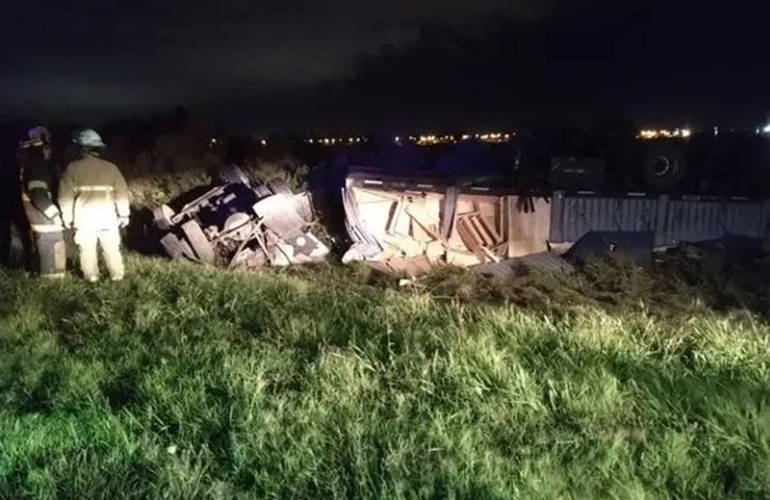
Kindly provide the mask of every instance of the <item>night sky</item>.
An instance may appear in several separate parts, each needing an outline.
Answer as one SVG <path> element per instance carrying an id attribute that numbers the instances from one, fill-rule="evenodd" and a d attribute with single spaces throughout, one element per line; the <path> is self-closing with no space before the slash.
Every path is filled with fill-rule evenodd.
<path id="1" fill-rule="evenodd" d="M 101 120 L 184 104 L 219 122 L 259 128 L 454 124 L 459 127 L 561 120 L 581 122 L 623 115 L 648 124 L 676 122 L 746 124 L 764 120 L 770 110 L 770 75 L 766 29 L 770 11 L 765 2 L 662 2 L 620 1 L 402 0 L 369 3 L 356 0 L 259 2 L 243 0 L 86 1 L 56 2 L 45 0 L 32 4 L 12 2 L 0 11 L 0 90 L 3 96 L 0 113 Z M 455 46 L 427 47 L 419 39 L 421 25 L 442 25 L 450 41 L 454 32 L 474 41 L 458 51 Z M 356 63 L 365 54 L 376 68 L 363 75 Z M 376 55 L 384 44 L 391 45 L 388 65 Z"/>

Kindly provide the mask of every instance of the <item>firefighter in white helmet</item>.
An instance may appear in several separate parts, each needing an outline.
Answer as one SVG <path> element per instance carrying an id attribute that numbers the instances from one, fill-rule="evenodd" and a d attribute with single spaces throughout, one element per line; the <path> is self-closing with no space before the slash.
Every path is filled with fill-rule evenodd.
<path id="1" fill-rule="evenodd" d="M 100 157 L 105 145 L 97 132 L 89 128 L 78 132 L 73 136 L 73 141 L 80 149 L 80 159 L 69 164 L 62 176 L 59 188 L 59 201 L 65 226 L 75 228 L 74 240 L 79 249 L 80 265 L 84 279 L 94 282 L 99 280 L 98 254 L 96 250 L 100 247 L 112 281 L 123 280 L 125 269 L 120 247 L 121 241 L 120 228 L 127 226 L 130 213 L 128 189 L 125 179 L 116 165 Z"/>

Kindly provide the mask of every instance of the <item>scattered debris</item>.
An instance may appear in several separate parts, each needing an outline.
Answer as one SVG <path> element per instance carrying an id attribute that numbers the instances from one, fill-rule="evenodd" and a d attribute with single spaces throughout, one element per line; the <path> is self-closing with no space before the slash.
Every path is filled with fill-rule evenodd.
<path id="1" fill-rule="evenodd" d="M 613 231 L 589 231 L 569 248 L 564 257 L 579 266 L 585 265 L 589 259 L 608 259 L 620 260 L 638 265 L 645 266 L 652 264 L 655 233 L 647 231 L 629 231 L 625 232 Z"/>
<path id="2" fill-rule="evenodd" d="M 577 198 L 571 213 L 564 215 L 564 193 L 555 192 L 553 210 L 550 195 L 524 196 L 512 187 L 497 188 L 457 184 L 445 178 L 418 178 L 367 171 L 349 174 L 341 191 L 345 230 L 352 243 L 342 258 L 342 263 L 361 262 L 379 271 L 407 278 L 400 286 L 414 287 L 417 279 L 441 265 L 473 269 L 477 274 L 508 278 L 539 270 L 568 271 L 581 267 L 591 258 L 619 260 L 644 266 L 653 264 L 653 249 L 679 243 L 678 255 L 705 268 L 741 267 L 762 255 L 767 242 L 755 237 L 726 233 L 719 239 L 687 244 L 652 228 L 648 211 L 616 214 L 614 222 L 597 216 L 591 219 L 595 204 L 605 212 L 625 200 L 601 199 L 590 205 Z M 309 193 L 293 193 L 283 182 L 255 183 L 232 165 L 214 177 L 221 183 L 175 211 L 166 204 L 154 209 L 154 224 L 161 232 L 159 240 L 169 257 L 236 269 L 257 269 L 267 266 L 286 266 L 323 261 L 331 251 L 311 230 L 316 220 Z M 647 199 L 636 197 L 637 204 L 647 206 Z M 668 220 L 656 210 L 654 220 Z"/>
<path id="3" fill-rule="evenodd" d="M 245 270 L 254 270 L 267 266 L 285 266 L 319 261 L 325 259 L 330 250 L 310 230 L 315 219 L 309 193 L 294 194 L 283 182 L 272 182 L 265 185 L 252 182 L 241 172 L 235 172 L 231 166 L 227 178 L 220 184 L 184 206 L 177 213 L 167 205 L 156 207 L 153 212 L 154 225 L 163 233 L 159 241 L 171 259 L 187 259 L 206 264 Z"/>
<path id="4" fill-rule="evenodd" d="M 389 185 L 381 180 L 354 176 L 348 178 L 343 194 L 347 231 L 354 243 L 343 258 L 343 262 L 362 261 L 375 268 L 390 273 L 402 273 L 412 277 L 426 274 L 434 266 L 441 263 L 462 267 L 501 263 L 506 260 L 546 251 L 550 222 L 550 209 L 547 199 L 523 197 L 497 193 L 490 189 L 461 188 L 416 180 Z"/>
<path id="5" fill-rule="evenodd" d="M 537 271 L 558 271 L 569 272 L 574 271 L 574 266 L 561 256 L 551 252 L 542 252 L 538 253 L 506 260 L 498 263 L 489 263 L 473 267 L 473 271 L 479 274 L 486 276 L 500 278 L 511 278 L 528 274 Z"/>
<path id="6" fill-rule="evenodd" d="M 739 268 L 753 267 L 760 263 L 762 259 L 766 254 L 763 250 L 763 243 L 761 239 L 725 233 L 721 238 L 696 242 L 681 242 L 675 247 L 669 249 L 669 254 L 692 263 L 696 263 L 705 271 L 711 273 L 719 273 L 732 272 Z"/>

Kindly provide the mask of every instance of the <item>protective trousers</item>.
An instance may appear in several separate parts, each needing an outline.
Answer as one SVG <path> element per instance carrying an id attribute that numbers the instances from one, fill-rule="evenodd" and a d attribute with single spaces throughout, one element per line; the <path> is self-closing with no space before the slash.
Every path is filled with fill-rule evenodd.
<path id="1" fill-rule="evenodd" d="M 79 249 L 80 267 L 84 278 L 90 281 L 97 281 L 99 277 L 98 248 L 101 248 L 101 252 L 112 280 L 119 280 L 123 279 L 125 271 L 123 258 L 120 247 L 121 237 L 118 227 L 100 230 L 80 229 L 75 230 L 74 240 Z"/>
<path id="2" fill-rule="evenodd" d="M 31 262 L 33 251 L 33 244 L 30 232 L 30 226 L 23 208 L 20 201 L 16 202 L 14 198 L 2 198 L 10 195 L 0 192 L 0 265 L 6 265 L 10 264 L 12 241 L 12 230 L 14 226 L 22 245 L 23 255 L 23 259 L 25 267 Z"/>
<path id="3" fill-rule="evenodd" d="M 51 232 L 35 232 L 39 263 L 39 272 L 42 277 L 60 278 L 66 276 L 66 248 L 62 230 Z"/>

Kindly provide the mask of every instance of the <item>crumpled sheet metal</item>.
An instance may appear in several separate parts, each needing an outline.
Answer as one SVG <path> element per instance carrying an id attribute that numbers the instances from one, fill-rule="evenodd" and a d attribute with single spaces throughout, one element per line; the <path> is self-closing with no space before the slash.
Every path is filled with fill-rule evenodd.
<path id="1" fill-rule="evenodd" d="M 309 192 L 293 194 L 284 186 L 271 190 L 268 186 L 231 183 L 212 188 L 203 195 L 188 203 L 176 214 L 166 205 L 155 211 L 155 224 L 163 232 L 162 243 L 169 256 L 176 259 L 184 258 L 200 262 L 198 255 L 204 252 L 212 257 L 202 262 L 211 265 L 220 265 L 239 270 L 256 270 L 268 265 L 279 266 L 302 264 L 324 260 L 331 251 L 311 230 L 315 217 Z M 194 224 L 197 228 L 195 241 L 186 241 L 191 235 L 179 229 L 185 224 Z"/>

